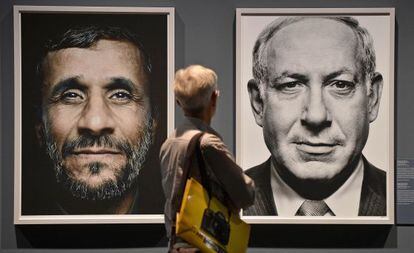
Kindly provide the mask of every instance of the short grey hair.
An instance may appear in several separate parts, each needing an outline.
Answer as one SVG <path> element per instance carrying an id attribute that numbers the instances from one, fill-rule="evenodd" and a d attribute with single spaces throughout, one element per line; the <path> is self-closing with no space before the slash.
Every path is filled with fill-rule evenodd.
<path id="1" fill-rule="evenodd" d="M 193 113 L 198 113 L 205 109 L 209 104 L 212 93 L 217 90 L 217 77 L 216 73 L 212 70 L 208 68 L 204 67 L 200 65 L 191 65 L 184 69 L 181 69 L 176 72 L 174 83 L 174 91 L 176 98 L 184 110 Z"/>
<path id="2" fill-rule="evenodd" d="M 259 83 L 267 83 L 268 74 L 267 61 L 268 48 L 270 39 L 275 36 L 278 31 L 291 24 L 307 19 L 316 17 L 296 16 L 294 17 L 284 17 L 278 18 L 265 27 L 259 35 L 253 49 L 253 75 L 255 80 Z M 371 78 L 376 68 L 376 60 L 372 37 L 366 29 L 360 26 L 358 20 L 351 17 L 339 17 L 317 17 L 318 18 L 324 18 L 337 21 L 346 25 L 352 29 L 357 39 L 357 48 L 356 57 L 358 61 L 360 69 L 360 74 L 363 80 L 367 80 L 367 78 Z"/>

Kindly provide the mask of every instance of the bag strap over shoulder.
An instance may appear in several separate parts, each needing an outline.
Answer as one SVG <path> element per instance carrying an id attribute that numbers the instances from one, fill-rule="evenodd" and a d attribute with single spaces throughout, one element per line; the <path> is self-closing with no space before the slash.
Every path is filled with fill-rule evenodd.
<path id="1" fill-rule="evenodd" d="M 200 142 L 201 144 L 201 139 L 205 132 L 200 132 L 192 137 L 187 148 L 186 156 L 184 161 L 183 172 L 177 194 L 176 200 L 180 201 L 176 211 L 177 213 L 181 208 L 182 200 L 186 184 L 188 178 L 190 178 L 190 173 L 194 167 L 198 168 L 199 173 L 200 175 L 201 183 L 206 190 L 208 194 L 210 201 L 212 196 L 212 186 L 209 177 L 207 173 L 203 155 L 201 149 Z"/>
<path id="2" fill-rule="evenodd" d="M 200 132 L 198 133 L 192 137 L 187 147 L 187 150 L 184 162 L 182 178 L 180 183 L 179 190 L 177 195 L 178 195 L 176 199 L 180 201 L 180 203 L 178 206 L 178 210 L 175 211 L 179 211 L 181 207 L 182 198 L 184 193 L 186 182 L 189 177 L 191 169 L 193 166 L 196 155 L 196 149 L 200 150 L 200 144 L 201 138 L 204 134 L 204 132 Z"/>
<path id="3" fill-rule="evenodd" d="M 198 169 L 200 177 L 201 182 L 200 182 L 206 190 L 211 200 L 212 190 L 212 188 L 210 179 L 207 173 L 204 157 L 201 150 L 201 139 L 203 135 L 204 134 L 200 133 L 199 132 L 200 136 L 196 136 L 197 141 L 195 141 L 194 147 L 191 147 L 191 152 L 187 152 L 187 153 L 190 157 L 186 157 L 186 161 L 189 161 L 189 168 L 187 168 L 188 172 L 187 171 L 186 179 L 190 178 L 190 172 L 192 172 L 195 168 Z"/>
<path id="4" fill-rule="evenodd" d="M 177 213 L 181 209 L 182 201 L 187 180 L 189 178 L 190 172 L 195 155 L 196 148 L 201 146 L 200 145 L 200 141 L 202 136 L 203 136 L 204 132 L 200 132 L 198 133 L 192 137 L 187 147 L 186 155 L 184 160 L 184 164 L 182 168 L 182 176 L 176 195 L 172 198 L 176 200 L 174 201 L 179 201 L 179 203 L 176 207 L 177 209 L 172 213 Z M 172 248 L 172 247 L 175 243 L 176 239 L 175 230 L 175 217 L 174 215 L 173 220 L 174 220 L 170 236 L 170 252 Z"/>

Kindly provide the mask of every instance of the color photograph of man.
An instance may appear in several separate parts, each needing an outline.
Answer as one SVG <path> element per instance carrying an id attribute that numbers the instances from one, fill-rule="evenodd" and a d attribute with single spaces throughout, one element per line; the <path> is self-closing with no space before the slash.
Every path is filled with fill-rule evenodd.
<path id="1" fill-rule="evenodd" d="M 86 23 L 63 29 L 45 40 L 37 66 L 38 89 L 29 91 L 28 79 L 23 80 L 26 96 L 36 94 L 33 99 L 36 116 L 32 116 L 39 152 L 39 157 L 32 167 L 27 157 L 34 159 L 31 152 L 24 152 L 23 188 L 23 214 L 65 215 L 82 214 L 123 214 L 162 213 L 163 200 L 157 157 L 160 143 L 166 136 L 166 127 L 158 128 L 159 124 L 165 124 L 165 120 L 160 120 L 158 109 L 166 111 L 166 106 L 154 100 L 154 93 L 159 93 L 158 97 L 166 97 L 160 93 L 166 93 L 165 83 L 154 82 L 152 60 L 140 37 L 129 28 L 107 24 L 92 24 Z"/>
<path id="2" fill-rule="evenodd" d="M 247 83 L 250 103 L 256 124 L 262 128 L 263 138 L 271 155 L 267 161 L 245 171 L 255 182 L 256 188 L 255 204 L 242 212 L 246 216 L 278 216 L 282 217 L 303 216 L 334 216 L 338 217 L 387 216 L 386 168 L 380 169 L 370 163 L 361 153 L 367 141 L 371 124 L 377 119 L 383 87 L 383 77 L 376 69 L 376 58 L 372 38 L 368 30 L 359 25 L 358 20 L 351 17 L 320 17 L 292 16 L 277 18 L 263 29 L 255 42 L 253 50 L 253 78 Z"/>

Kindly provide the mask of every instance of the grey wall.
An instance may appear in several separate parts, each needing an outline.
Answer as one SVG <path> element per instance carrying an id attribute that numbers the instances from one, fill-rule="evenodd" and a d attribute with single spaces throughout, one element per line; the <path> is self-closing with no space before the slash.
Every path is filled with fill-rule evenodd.
<path id="1" fill-rule="evenodd" d="M 179 0 L 173 1 L 155 0 L 151 1 L 127 0 L 113 0 L 99 1 L 95 0 L 27 1 L 18 1 L 0 0 L 0 45 L 1 115 L 0 192 L 1 196 L 0 209 L 0 252 L 66 252 L 70 253 L 91 252 L 166 252 L 162 225 L 116 225 L 24 226 L 13 226 L 13 132 L 14 128 L 13 69 L 13 4 L 24 5 L 73 5 L 110 6 L 115 4 L 119 6 L 151 6 L 174 7 L 176 12 L 175 54 L 176 69 L 190 64 L 199 63 L 217 70 L 221 87 L 221 100 L 213 125 L 223 136 L 226 143 L 234 152 L 235 96 L 235 9 L 239 7 L 315 7 L 396 7 L 396 137 L 396 157 L 414 158 L 414 141 L 413 120 L 414 105 L 411 98 L 414 94 L 414 87 L 411 76 L 414 56 L 414 1 L 406 0 L 395 1 L 377 0 L 250 0 Z M 255 225 L 252 231 L 250 252 L 344 252 L 414 252 L 414 226 L 390 226 L 274 225 Z M 177 109 L 176 123 L 181 122 L 182 116 Z"/>

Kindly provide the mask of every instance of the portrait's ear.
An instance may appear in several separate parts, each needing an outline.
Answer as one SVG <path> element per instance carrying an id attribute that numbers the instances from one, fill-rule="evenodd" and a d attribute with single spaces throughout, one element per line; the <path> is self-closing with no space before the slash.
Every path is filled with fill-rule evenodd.
<path id="1" fill-rule="evenodd" d="M 36 139 L 39 145 L 40 146 L 42 147 L 44 145 L 45 141 L 45 135 L 43 127 L 43 119 L 42 121 L 43 116 L 43 112 L 41 106 L 36 106 L 35 110 L 36 116 L 35 120 L 35 124 L 34 128 L 35 128 Z"/>
<path id="2" fill-rule="evenodd" d="M 261 95 L 260 96 L 259 84 L 256 80 L 252 79 L 248 82 L 248 90 L 249 94 L 250 102 L 255 119 L 256 123 L 260 126 L 263 126 L 262 119 L 263 121 L 263 101 Z"/>
<path id="3" fill-rule="evenodd" d="M 378 114 L 381 97 L 383 86 L 383 79 L 381 74 L 377 72 L 375 72 L 370 81 L 371 83 L 370 89 L 368 92 L 369 101 L 368 108 L 369 118 L 370 122 L 372 122 L 377 118 Z"/>
<path id="4" fill-rule="evenodd" d="M 35 126 L 35 128 L 36 138 L 40 147 L 42 147 L 44 144 L 44 139 L 46 138 L 43 138 L 44 132 L 42 128 L 42 124 L 39 122 L 37 122 Z"/>
<path id="5" fill-rule="evenodd" d="M 158 120 L 154 118 L 152 118 L 152 138 L 154 139 L 156 135 L 158 127 Z"/>

